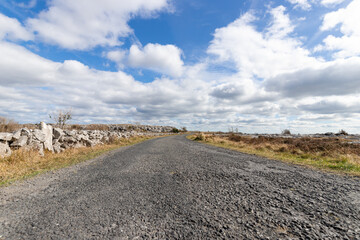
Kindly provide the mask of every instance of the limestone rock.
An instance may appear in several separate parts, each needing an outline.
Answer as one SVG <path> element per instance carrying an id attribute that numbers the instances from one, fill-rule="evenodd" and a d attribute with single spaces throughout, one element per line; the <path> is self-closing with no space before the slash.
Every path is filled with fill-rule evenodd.
<path id="1" fill-rule="evenodd" d="M 59 153 L 63 151 L 65 149 L 61 148 L 61 144 L 58 142 L 56 142 L 53 146 L 53 148 L 55 153 Z"/>
<path id="2" fill-rule="evenodd" d="M 53 131 L 53 135 L 54 139 L 58 139 L 66 134 L 64 132 L 62 129 L 58 128 L 54 128 Z"/>
<path id="3" fill-rule="evenodd" d="M 44 156 L 44 146 L 43 142 L 41 142 L 38 140 L 34 140 L 26 146 L 26 149 L 29 150 L 33 150 L 38 151 L 41 156 Z"/>
<path id="4" fill-rule="evenodd" d="M 21 130 L 20 128 L 21 136 L 30 136 L 31 134 L 30 130 L 27 128 L 22 128 Z"/>
<path id="5" fill-rule="evenodd" d="M 67 136 L 62 138 L 62 142 L 69 143 L 76 143 L 77 141 L 74 137 L 70 136 Z"/>
<path id="6" fill-rule="evenodd" d="M 19 130 L 14 133 L 13 132 L 12 140 L 10 141 L 15 141 L 19 139 L 21 136 L 21 129 Z"/>
<path id="7" fill-rule="evenodd" d="M 28 137 L 26 136 L 19 136 L 21 137 L 10 145 L 10 146 L 16 148 L 20 148 L 26 145 L 28 140 Z"/>
<path id="8" fill-rule="evenodd" d="M 46 141 L 46 137 L 45 133 L 38 129 L 35 129 L 33 132 L 33 137 L 34 135 L 35 139 L 41 142 L 45 142 Z"/>
<path id="9" fill-rule="evenodd" d="M 8 144 L 4 143 L 0 143 L 0 158 L 6 157 L 11 155 L 12 152 Z"/>
<path id="10" fill-rule="evenodd" d="M 53 134 L 53 130 L 51 125 L 47 125 L 43 122 L 41 122 L 40 130 L 45 134 L 45 137 L 44 146 L 46 150 L 53 151 L 52 138 Z"/>
<path id="11" fill-rule="evenodd" d="M 10 141 L 12 140 L 13 134 L 11 133 L 0 133 L 0 141 Z"/>

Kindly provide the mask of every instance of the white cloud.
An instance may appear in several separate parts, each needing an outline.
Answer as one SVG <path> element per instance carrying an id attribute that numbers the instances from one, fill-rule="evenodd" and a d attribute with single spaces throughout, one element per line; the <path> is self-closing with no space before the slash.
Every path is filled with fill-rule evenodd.
<path id="1" fill-rule="evenodd" d="M 236 67 L 244 76 L 248 77 L 255 76 L 261 78 L 273 77 L 278 74 L 292 71 L 316 64 L 318 62 L 315 58 L 311 57 L 309 51 L 301 47 L 302 43 L 297 39 L 290 36 L 294 28 L 283 6 L 280 6 L 271 10 L 272 20 L 272 24 L 262 32 L 257 31 L 252 23 L 256 20 L 255 16 L 251 13 L 246 13 L 238 19 L 227 26 L 222 28 L 216 29 L 213 39 L 208 49 L 208 53 L 217 56 L 219 61 L 230 61 L 234 63 Z"/>
<path id="2" fill-rule="evenodd" d="M 122 50 L 113 50 L 115 51 L 111 51 L 106 54 L 106 57 L 110 60 L 117 63 L 117 64 L 120 69 L 124 68 L 124 62 L 126 61 L 127 53 L 126 51 Z"/>
<path id="3" fill-rule="evenodd" d="M 25 49 L 25 48 L 15 44 L 4 42 L 0 42 L 0 74 L 1 72 L 0 84 L 3 86 L 17 86 L 26 85 L 39 86 L 46 85 L 48 81 L 50 81 L 54 79 L 53 73 L 59 65 L 53 62 L 39 56 Z"/>
<path id="4" fill-rule="evenodd" d="M 341 3 L 345 1 L 346 0 L 321 0 L 321 4 L 327 7 L 334 6 Z"/>
<path id="5" fill-rule="evenodd" d="M 37 18 L 28 19 L 27 26 L 31 29 L 36 32 L 38 37 L 47 43 L 56 44 L 64 48 L 82 50 L 91 48 L 99 45 L 106 46 L 118 46 L 122 44 L 119 38 L 127 36 L 132 33 L 132 29 L 128 26 L 127 22 L 132 18 L 136 16 L 149 17 L 158 12 L 167 8 L 168 6 L 167 0 L 134 0 L 130 1 L 122 0 L 104 0 L 100 1 L 94 0 L 52 0 L 48 9 L 40 13 Z"/>
<path id="6" fill-rule="evenodd" d="M 339 37 L 332 35 L 327 36 L 324 40 L 324 44 L 316 47 L 315 49 L 316 51 L 323 50 L 335 51 L 332 57 L 338 58 L 342 58 L 360 55 L 360 23 L 360 0 L 353 0 L 347 7 L 325 14 L 321 28 L 322 31 L 326 31 L 334 29 L 338 26 L 340 31 L 343 35 Z"/>
<path id="7" fill-rule="evenodd" d="M 286 0 L 292 4 L 294 4 L 296 8 L 300 8 L 304 10 L 308 10 L 311 9 L 311 4 L 307 1 L 309 0 Z"/>
<path id="8" fill-rule="evenodd" d="M 360 58 L 349 58 L 351 59 L 339 60 L 333 62 L 325 63 L 320 67 L 316 68 L 316 67 L 305 68 L 295 72 L 279 75 L 273 78 L 266 80 L 264 84 L 267 90 L 277 92 L 286 97 L 293 97 L 295 98 L 313 96 L 317 96 L 346 95 L 360 92 L 360 80 L 358 76 L 360 76 Z"/>
<path id="9" fill-rule="evenodd" d="M 182 52 L 179 48 L 173 45 L 168 45 L 152 44 L 148 44 L 142 49 L 135 45 L 132 45 L 129 51 L 128 60 L 128 64 L 132 67 L 137 67 L 149 69 L 155 71 L 162 73 L 167 74 L 174 77 L 180 77 L 183 72 L 183 66 L 184 64 L 181 58 Z"/>
<path id="10" fill-rule="evenodd" d="M 27 41 L 33 39 L 33 35 L 24 28 L 17 19 L 11 18 L 8 17 L 0 13 L 0 40 L 4 39 L 13 40 L 23 40 Z"/>

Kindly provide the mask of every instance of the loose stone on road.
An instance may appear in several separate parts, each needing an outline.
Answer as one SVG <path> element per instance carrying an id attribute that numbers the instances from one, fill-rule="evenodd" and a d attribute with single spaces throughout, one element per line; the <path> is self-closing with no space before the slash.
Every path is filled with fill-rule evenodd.
<path id="1" fill-rule="evenodd" d="M 356 178 L 320 172 L 301 167 L 263 158 L 214 147 L 191 141 L 182 136 L 172 136 L 147 141 L 133 146 L 120 149 L 100 158 L 38 177 L 0 189 L 0 239 L 171 239 L 242 239 L 246 238 L 279 239 L 360 239 L 360 179 Z"/>

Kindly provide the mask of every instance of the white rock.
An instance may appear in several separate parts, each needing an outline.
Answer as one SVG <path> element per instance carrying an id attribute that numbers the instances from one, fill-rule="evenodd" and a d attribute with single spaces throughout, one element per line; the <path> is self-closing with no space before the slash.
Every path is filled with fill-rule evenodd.
<path id="1" fill-rule="evenodd" d="M 38 151 L 41 156 L 44 156 L 44 146 L 43 142 L 40 142 L 39 140 L 35 140 L 33 141 L 25 147 L 28 150 L 33 150 Z"/>
<path id="2" fill-rule="evenodd" d="M 63 148 L 61 148 L 61 144 L 58 142 L 56 142 L 53 146 L 54 151 L 55 153 L 59 153 L 63 151 Z"/>
<path id="3" fill-rule="evenodd" d="M 47 125 L 43 122 L 41 122 L 40 130 L 45 134 L 45 138 L 44 145 L 45 149 L 53 152 L 52 138 L 53 134 L 53 129 L 51 125 Z"/>
<path id="4" fill-rule="evenodd" d="M 0 140 L 3 141 L 11 141 L 13 136 L 13 134 L 11 133 L 0 133 Z"/>
<path id="5" fill-rule="evenodd" d="M 31 134 L 30 130 L 27 128 L 22 128 L 21 130 L 20 128 L 21 136 L 30 136 Z"/>
<path id="6" fill-rule="evenodd" d="M 38 129 L 35 129 L 33 132 L 33 137 L 34 135 L 35 139 L 39 140 L 41 142 L 45 142 L 46 140 L 46 138 L 45 133 Z"/>
<path id="7" fill-rule="evenodd" d="M 19 139 L 21 135 L 21 129 L 17 131 L 13 134 L 12 139 L 12 141 L 15 141 Z"/>
<path id="8" fill-rule="evenodd" d="M 8 144 L 4 143 L 0 143 L 0 156 L 1 158 L 6 157 L 11 155 L 11 150 Z"/>
<path id="9" fill-rule="evenodd" d="M 20 148 L 26 145 L 27 143 L 28 137 L 26 136 L 19 136 L 21 137 L 10 145 L 10 146 L 16 148 Z"/>

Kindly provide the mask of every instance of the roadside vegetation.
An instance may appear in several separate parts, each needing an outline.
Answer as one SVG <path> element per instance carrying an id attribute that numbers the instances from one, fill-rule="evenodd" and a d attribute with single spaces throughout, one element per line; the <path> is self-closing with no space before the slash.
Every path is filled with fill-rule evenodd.
<path id="1" fill-rule="evenodd" d="M 342 138 L 315 138 L 305 137 L 297 138 L 275 137 L 269 137 L 261 136 L 257 137 L 245 136 L 233 133 L 225 134 L 209 134 L 199 133 L 194 135 L 188 136 L 189 139 L 220 147 L 236 150 L 244 153 L 253 154 L 277 160 L 313 167 L 319 169 L 360 176 L 360 148 L 359 144 L 353 144 Z"/>
<path id="2" fill-rule="evenodd" d="M 14 151 L 10 157 L 0 159 L 0 186 L 8 184 L 16 180 L 23 179 L 45 172 L 58 169 L 82 162 L 87 160 L 92 159 L 112 150 L 125 146 L 132 145 L 156 137 L 144 136 L 139 136 L 135 137 L 132 137 L 128 139 L 123 138 L 121 139 L 110 139 L 108 143 L 92 147 L 72 148 L 68 149 L 63 152 L 56 154 L 46 151 L 44 157 L 40 156 L 38 152 L 34 151 L 26 151 L 21 149 Z"/>

